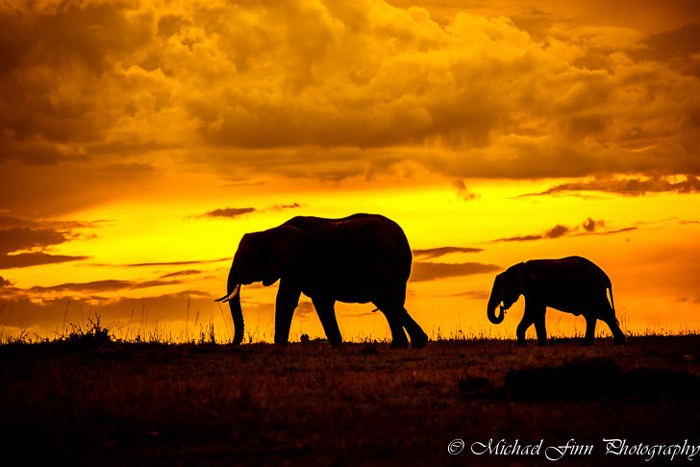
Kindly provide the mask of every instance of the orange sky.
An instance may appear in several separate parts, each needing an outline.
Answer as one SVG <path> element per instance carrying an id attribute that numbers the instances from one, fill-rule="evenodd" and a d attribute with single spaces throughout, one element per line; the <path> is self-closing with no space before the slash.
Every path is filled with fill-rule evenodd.
<path id="1" fill-rule="evenodd" d="M 700 330 L 700 131 L 700 4 L 692 0 L 559 2 L 554 0 L 444 1 L 206 1 L 198 2 L 6 2 L 0 5 L 0 340 L 22 333 L 52 337 L 98 313 L 117 336 L 154 335 L 180 340 L 198 336 L 201 326 L 213 323 L 221 340 L 229 339 L 232 325 L 227 311 L 211 301 L 223 293 L 228 266 L 242 234 L 275 226 L 295 215 L 341 217 L 356 212 L 382 213 L 401 223 L 416 254 L 406 307 L 430 336 L 482 335 L 512 337 L 522 311 L 522 300 L 499 327 L 488 324 L 485 303 L 494 275 L 512 264 L 533 258 L 585 255 L 604 268 L 612 278 L 618 314 L 627 332 Z M 271 340 L 275 287 L 251 286 L 242 291 L 247 330 L 255 340 Z M 387 322 L 368 305 L 337 305 L 339 322 L 344 339 L 388 338 Z M 304 332 L 321 337 L 322 331 L 308 299 L 303 299 L 292 326 L 292 340 Z M 583 334 L 584 319 L 549 311 L 549 334 Z"/>

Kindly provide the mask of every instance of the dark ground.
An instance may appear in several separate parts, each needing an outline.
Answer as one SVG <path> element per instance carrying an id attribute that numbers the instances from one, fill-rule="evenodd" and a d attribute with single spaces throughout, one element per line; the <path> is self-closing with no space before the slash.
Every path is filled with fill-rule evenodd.
<path id="1" fill-rule="evenodd" d="M 9 344 L 0 346 L 0 464 L 103 464 L 351 465 L 671 465 L 669 456 L 657 456 L 650 462 L 642 455 L 606 456 L 603 438 L 623 438 L 631 445 L 700 443 L 700 336 L 628 338 L 628 345 L 616 348 L 609 339 L 599 339 L 593 347 L 582 348 L 577 340 L 553 341 L 549 346 L 520 348 L 510 341 L 469 340 L 432 342 L 423 350 L 390 350 L 387 344 L 347 344 L 339 350 L 317 343 L 293 344 L 283 349 L 261 343 L 241 346 L 90 343 Z M 594 445 L 592 455 L 568 456 L 558 462 L 548 461 L 542 452 L 534 457 L 471 454 L 472 443 L 503 439 L 523 445 L 543 442 L 543 449 L 575 440 L 576 445 Z M 459 437 L 466 446 L 459 456 L 448 455 L 448 444 Z M 672 465 L 688 465 L 700 463 L 700 453 L 692 460 L 678 455 Z"/>

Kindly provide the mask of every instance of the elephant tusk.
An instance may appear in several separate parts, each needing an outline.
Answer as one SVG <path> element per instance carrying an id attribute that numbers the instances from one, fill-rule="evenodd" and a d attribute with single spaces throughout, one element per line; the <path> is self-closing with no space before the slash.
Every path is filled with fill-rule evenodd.
<path id="1" fill-rule="evenodd" d="M 239 293 L 242 284 L 238 283 L 232 292 L 220 298 L 215 300 L 215 302 L 217 302 L 224 303 L 229 301 L 233 298 Z"/>

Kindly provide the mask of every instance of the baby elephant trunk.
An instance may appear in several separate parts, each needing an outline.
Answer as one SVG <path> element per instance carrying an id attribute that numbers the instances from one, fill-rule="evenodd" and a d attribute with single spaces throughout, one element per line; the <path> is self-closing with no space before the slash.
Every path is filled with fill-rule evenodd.
<path id="1" fill-rule="evenodd" d="M 488 303 L 487 311 L 487 315 L 490 322 L 494 324 L 499 324 L 503 322 L 505 313 L 504 312 L 504 308 L 500 299 L 500 298 L 492 293 Z M 499 308 L 500 314 L 496 314 L 496 309 Z"/>

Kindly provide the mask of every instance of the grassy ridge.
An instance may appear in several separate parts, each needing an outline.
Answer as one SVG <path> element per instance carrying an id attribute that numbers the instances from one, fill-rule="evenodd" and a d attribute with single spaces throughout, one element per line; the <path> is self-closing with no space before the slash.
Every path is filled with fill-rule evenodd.
<path id="1" fill-rule="evenodd" d="M 479 458 L 465 452 L 457 458 L 447 455 L 447 443 L 458 437 L 468 443 L 502 439 L 561 444 L 570 439 L 600 444 L 602 437 L 620 437 L 644 443 L 700 441 L 699 336 L 630 338 L 628 346 L 616 347 L 606 338 L 585 349 L 577 341 L 561 340 L 544 347 L 519 348 L 509 341 L 472 340 L 431 342 L 424 350 L 390 350 L 386 344 L 348 344 L 337 351 L 319 343 L 293 344 L 283 349 L 262 343 L 244 346 L 132 344 L 110 342 L 22 344 L 0 346 L 0 439 L 3 454 L 15 453 L 32 465 L 42 459 L 84 464 L 169 463 L 280 465 L 284 462 L 347 465 L 403 462 L 409 465 L 486 463 L 507 465 L 518 460 L 527 466 L 527 459 L 497 457 Z M 601 458 L 600 453 L 570 460 L 581 465 L 645 464 L 642 458 Z"/>

